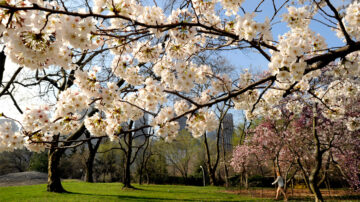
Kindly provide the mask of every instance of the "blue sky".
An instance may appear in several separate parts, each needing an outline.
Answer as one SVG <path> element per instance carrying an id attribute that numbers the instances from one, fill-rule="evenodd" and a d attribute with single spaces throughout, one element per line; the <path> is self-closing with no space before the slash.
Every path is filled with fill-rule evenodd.
<path id="1" fill-rule="evenodd" d="M 224 51 L 223 54 L 229 61 L 232 64 L 239 70 L 246 68 L 250 69 L 250 67 L 254 68 L 255 72 L 267 69 L 268 61 L 262 56 L 253 50 L 248 49 L 243 51 Z M 339 46 L 343 45 L 342 39 L 337 38 L 334 31 L 327 27 L 317 22 L 312 22 L 310 25 L 311 30 L 322 35 L 325 39 L 329 47 Z M 259 22 L 263 22 L 267 16 L 270 18 L 273 14 L 273 10 L 272 1 L 265 0 L 259 10 L 262 10 L 263 12 L 257 14 L 255 19 Z M 282 35 L 290 30 L 285 23 L 281 22 L 274 25 L 272 31 L 274 40 L 277 40 L 279 35 Z M 243 6 L 246 11 L 250 12 L 254 10 L 260 1 L 260 0 L 249 0 L 244 2 Z M 345 4 L 347 1 L 343 2 L 342 0 L 332 0 L 331 2 L 337 7 Z M 273 22 L 279 22 L 283 13 L 288 10 L 284 7 L 280 13 L 279 11 L 278 17 Z M 314 17 L 317 19 L 324 19 L 318 14 Z M 278 6 L 279 7 L 283 1 L 277 0 Z"/>

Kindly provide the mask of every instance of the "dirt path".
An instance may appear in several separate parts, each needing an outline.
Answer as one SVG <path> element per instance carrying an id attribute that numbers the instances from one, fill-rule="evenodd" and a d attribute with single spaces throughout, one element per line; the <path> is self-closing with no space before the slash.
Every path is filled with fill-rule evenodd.
<path id="1" fill-rule="evenodd" d="M 248 195 L 253 197 L 268 198 L 275 198 L 276 194 L 276 189 L 274 188 L 262 188 L 264 189 L 259 188 L 253 189 L 255 188 L 251 188 L 247 190 L 246 189 L 238 190 L 229 190 L 225 192 L 232 193 L 233 193 L 241 195 Z M 322 189 L 321 191 L 324 198 L 331 199 L 357 199 L 356 202 L 360 197 L 360 193 L 345 189 L 332 189 L 328 190 L 326 189 Z M 294 189 L 293 191 L 289 189 L 288 188 L 287 193 L 289 199 L 297 200 L 301 200 L 302 199 L 307 198 L 311 199 L 313 196 L 309 191 L 308 189 Z"/>
<path id="2" fill-rule="evenodd" d="M 27 185 L 42 184 L 46 184 L 47 182 L 47 174 L 45 173 L 30 171 L 31 172 L 26 172 L 12 173 L 0 176 L 0 187 L 7 186 L 20 186 Z"/>

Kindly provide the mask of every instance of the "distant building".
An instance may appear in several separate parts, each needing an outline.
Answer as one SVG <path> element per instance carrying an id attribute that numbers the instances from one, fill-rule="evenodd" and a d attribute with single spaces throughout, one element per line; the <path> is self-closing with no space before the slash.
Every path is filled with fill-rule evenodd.
<path id="1" fill-rule="evenodd" d="M 133 127 L 134 129 L 139 128 L 145 125 L 148 125 L 149 123 L 149 116 L 146 112 L 144 115 L 144 116 L 139 119 L 135 121 Z M 144 134 L 148 134 L 149 130 L 149 128 L 144 128 L 144 129 L 136 131 L 134 135 L 136 136 Z"/>
<path id="2" fill-rule="evenodd" d="M 225 115 L 223 122 L 223 130 L 222 130 L 224 137 L 225 149 L 226 151 L 230 151 L 232 148 L 232 143 L 231 143 L 234 130 L 233 115 L 230 113 L 229 113 Z"/>
<path id="3" fill-rule="evenodd" d="M 186 129 L 186 124 L 187 118 L 185 116 L 181 117 L 179 120 L 178 118 L 178 122 L 180 126 L 179 132 L 180 131 L 184 129 Z"/>

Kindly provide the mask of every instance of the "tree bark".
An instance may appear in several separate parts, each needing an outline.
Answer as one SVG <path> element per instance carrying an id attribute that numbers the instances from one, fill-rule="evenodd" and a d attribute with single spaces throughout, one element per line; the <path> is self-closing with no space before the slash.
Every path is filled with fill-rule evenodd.
<path id="1" fill-rule="evenodd" d="M 142 163 L 139 173 L 139 185 L 142 185 L 143 181 L 142 179 L 143 171 L 143 165 Z"/>
<path id="2" fill-rule="evenodd" d="M 60 147 L 58 141 L 60 136 L 56 134 L 53 138 L 53 141 L 49 150 L 48 155 L 48 180 L 47 191 L 49 192 L 53 192 L 62 193 L 67 191 L 62 187 L 62 186 L 58 168 L 62 154 L 66 151 L 65 147 L 71 145 L 72 143 L 73 142 L 67 142 L 63 143 Z M 68 141 L 74 140 L 77 139 L 86 131 L 84 123 L 82 126 L 74 133 L 67 138 Z M 90 114 L 94 113 L 94 111 L 90 113 Z"/>
<path id="3" fill-rule="evenodd" d="M 94 182 L 93 175 L 93 166 L 96 154 L 101 142 L 102 138 L 101 138 L 99 139 L 98 139 L 95 145 L 92 145 L 91 140 L 88 140 L 87 145 L 88 145 L 89 153 L 88 159 L 86 160 L 85 177 L 85 182 L 90 182 L 90 183 Z M 90 138 L 90 134 L 87 132 L 85 132 L 86 137 L 89 138 Z"/>
<path id="4" fill-rule="evenodd" d="M 229 187 L 228 176 L 229 178 L 228 174 L 228 170 L 226 162 L 227 162 L 226 159 L 226 154 L 225 139 L 225 135 L 222 127 L 222 143 L 223 157 L 223 161 L 225 176 L 225 186 L 228 187 Z"/>
<path id="5" fill-rule="evenodd" d="M 4 53 L 4 51 L 1 51 L 0 54 L 0 85 L 2 85 L 3 75 L 5 70 L 5 66 L 6 56 Z"/>
<path id="6" fill-rule="evenodd" d="M 217 181 L 216 180 L 216 175 L 215 175 L 217 164 L 212 167 L 211 163 L 211 159 L 210 152 L 207 140 L 206 132 L 204 135 L 204 142 L 206 150 L 207 158 L 207 159 L 206 163 L 209 176 L 209 181 L 210 185 L 216 185 Z M 218 143 L 220 141 L 217 141 L 217 145 Z M 218 138 L 219 140 L 219 137 Z M 219 154 L 219 151 L 218 152 Z"/>
<path id="7" fill-rule="evenodd" d="M 208 167 L 209 177 L 209 181 L 210 185 L 214 185 L 213 186 L 217 185 L 216 174 L 215 175 L 215 170 L 210 168 L 211 167 L 207 166 Z"/>
<path id="8" fill-rule="evenodd" d="M 246 171 L 245 176 L 245 188 L 248 189 L 249 187 L 248 178 L 248 174 Z"/>
<path id="9" fill-rule="evenodd" d="M 131 165 L 132 147 L 132 140 L 133 140 L 131 132 L 126 134 L 127 144 L 126 142 L 127 148 L 125 163 L 125 168 L 124 182 L 124 188 L 133 188 L 133 186 L 131 184 L 131 174 L 130 169 Z"/>
<path id="10" fill-rule="evenodd" d="M 94 182 L 93 177 L 93 164 L 95 155 L 91 155 L 93 154 L 91 153 L 90 152 L 89 157 L 86 161 L 85 176 L 85 182 L 90 182 L 90 183 Z"/>
<path id="11" fill-rule="evenodd" d="M 66 192 L 61 183 L 61 180 L 59 175 L 58 168 L 60 160 L 62 153 L 60 150 L 55 149 L 51 148 L 48 153 L 48 180 L 47 191 L 50 192 L 54 192 L 61 193 Z"/>
<path id="12" fill-rule="evenodd" d="M 317 125 L 316 109 L 316 105 L 314 106 L 313 125 L 313 133 L 315 145 L 315 150 L 314 154 L 315 160 L 315 165 L 312 170 L 309 177 L 309 183 L 311 190 L 312 190 L 315 197 L 315 202 L 322 201 L 320 202 L 324 201 L 322 195 L 318 186 L 319 177 L 319 173 L 321 168 L 322 162 L 323 151 L 321 151 L 320 145 L 320 141 L 318 136 L 316 127 Z"/>
<path id="13" fill-rule="evenodd" d="M 149 146 L 150 141 L 148 137 L 146 140 L 146 146 L 143 151 L 142 155 L 142 159 L 141 164 L 139 175 L 139 184 L 141 185 L 143 182 L 143 171 L 145 166 L 146 168 L 146 164 L 149 157 L 146 156 L 146 153 Z"/>

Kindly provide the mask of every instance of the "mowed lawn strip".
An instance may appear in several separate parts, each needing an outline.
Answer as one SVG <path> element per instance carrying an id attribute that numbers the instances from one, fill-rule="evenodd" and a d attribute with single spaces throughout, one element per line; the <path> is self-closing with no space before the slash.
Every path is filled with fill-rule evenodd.
<path id="1" fill-rule="evenodd" d="M 0 187 L 0 201 L 271 201 L 270 199 L 254 198 L 247 196 L 241 196 L 236 194 L 224 193 L 225 188 L 221 187 L 206 187 L 190 186 L 168 185 L 135 185 L 138 190 L 127 189 L 123 190 L 121 183 L 95 183 L 73 182 L 65 181 L 63 184 L 64 188 L 71 193 L 58 194 L 46 192 L 46 184 L 39 185 L 6 187 Z"/>

